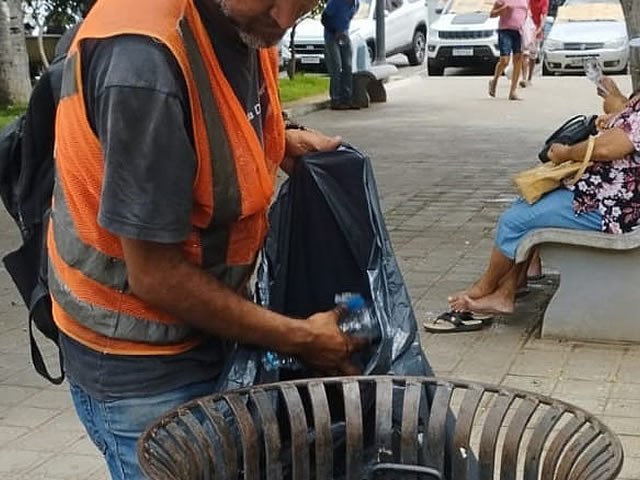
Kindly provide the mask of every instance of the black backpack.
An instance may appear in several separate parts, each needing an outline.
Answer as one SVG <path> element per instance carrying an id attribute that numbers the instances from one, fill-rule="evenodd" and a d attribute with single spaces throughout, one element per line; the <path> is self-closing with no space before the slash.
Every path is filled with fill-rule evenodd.
<path id="1" fill-rule="evenodd" d="M 21 234 L 22 246 L 4 257 L 3 262 L 29 311 L 29 336 L 32 362 L 37 372 L 52 383 L 61 384 L 64 379 L 58 329 L 53 320 L 51 299 L 47 281 L 47 268 L 46 233 L 54 181 L 54 134 L 56 109 L 61 86 L 65 55 L 59 55 L 42 75 L 33 90 L 25 113 L 0 132 L 0 198 L 17 225 Z M 49 373 L 33 331 L 34 324 L 41 333 L 55 344 L 58 349 L 60 364 L 60 374 L 55 376 Z"/>

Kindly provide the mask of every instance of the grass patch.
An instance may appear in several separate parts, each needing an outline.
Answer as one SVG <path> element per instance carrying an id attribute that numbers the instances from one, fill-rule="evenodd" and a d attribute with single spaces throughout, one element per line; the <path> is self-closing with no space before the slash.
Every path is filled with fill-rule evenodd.
<path id="1" fill-rule="evenodd" d="M 318 75 L 313 75 L 297 74 L 292 81 L 287 78 L 281 79 L 279 83 L 280 89 L 281 102 L 286 103 L 301 99 L 306 97 L 319 95 L 328 92 L 329 86 L 329 77 Z"/>
<path id="2" fill-rule="evenodd" d="M 12 122 L 16 117 L 24 113 L 26 107 L 22 106 L 12 105 L 13 106 L 0 107 L 0 129 L 5 128 L 3 127 Z"/>

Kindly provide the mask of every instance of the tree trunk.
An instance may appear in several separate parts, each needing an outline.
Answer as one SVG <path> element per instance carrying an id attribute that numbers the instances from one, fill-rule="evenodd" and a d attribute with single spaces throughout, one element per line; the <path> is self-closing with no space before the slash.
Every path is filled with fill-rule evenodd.
<path id="1" fill-rule="evenodd" d="M 26 104 L 29 98 L 31 87 L 22 12 L 21 7 L 21 0 L 0 0 L 0 105 L 7 104 Z"/>
<path id="2" fill-rule="evenodd" d="M 290 54 L 291 54 L 287 68 L 287 74 L 289 79 L 293 80 L 296 74 L 296 62 L 297 62 L 296 58 L 295 39 L 296 29 L 298 22 L 293 25 L 290 32 L 289 45 Z"/>
<path id="3" fill-rule="evenodd" d="M 625 18 L 630 39 L 640 39 L 640 4 L 635 0 L 621 0 L 622 7 L 625 15 Z M 634 92 L 640 88 L 640 46 L 636 47 L 631 47 L 630 67 L 631 71 Z"/>

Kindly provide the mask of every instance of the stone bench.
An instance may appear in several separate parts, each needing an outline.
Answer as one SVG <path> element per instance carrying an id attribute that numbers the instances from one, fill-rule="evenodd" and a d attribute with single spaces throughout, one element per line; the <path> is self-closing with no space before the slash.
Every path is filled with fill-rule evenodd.
<path id="1" fill-rule="evenodd" d="M 525 261 L 534 248 L 538 248 L 545 264 L 560 272 L 560 284 L 545 311 L 541 336 L 579 340 L 640 342 L 640 315 L 638 307 L 638 293 L 640 289 L 640 229 L 631 233 L 619 235 L 551 228 L 534 231 L 522 240 L 516 253 L 516 262 Z"/>
<path id="2" fill-rule="evenodd" d="M 382 64 L 380 65 L 370 65 L 366 69 L 353 72 L 353 100 L 355 104 L 362 108 L 367 108 L 370 102 L 377 103 L 386 102 L 387 98 L 384 82 L 386 80 L 397 72 L 397 67 L 390 64 Z"/>

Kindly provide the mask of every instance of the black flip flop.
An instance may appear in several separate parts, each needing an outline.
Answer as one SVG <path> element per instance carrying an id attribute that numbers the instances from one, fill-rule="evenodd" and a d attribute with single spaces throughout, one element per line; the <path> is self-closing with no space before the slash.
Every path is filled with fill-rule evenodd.
<path id="1" fill-rule="evenodd" d="M 423 326 L 427 332 L 434 333 L 452 333 L 476 331 L 481 330 L 484 326 L 486 320 L 475 318 L 471 312 L 457 312 L 449 311 L 442 314 L 432 321 L 424 322 Z"/>

